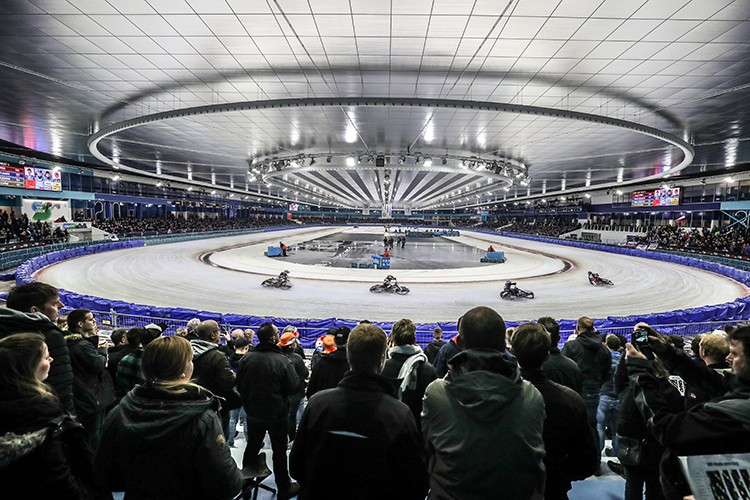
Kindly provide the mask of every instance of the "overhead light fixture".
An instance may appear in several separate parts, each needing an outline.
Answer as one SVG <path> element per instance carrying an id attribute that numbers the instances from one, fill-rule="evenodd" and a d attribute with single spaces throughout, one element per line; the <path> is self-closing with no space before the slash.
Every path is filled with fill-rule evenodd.
<path id="1" fill-rule="evenodd" d="M 728 183 L 730 183 L 734 182 L 734 181 L 732 177 L 728 177 L 724 180 Z"/>
<path id="2" fill-rule="evenodd" d="M 332 156 L 327 156 L 326 158 L 326 162 L 329 163 L 333 162 L 332 161 Z"/>
<path id="3" fill-rule="evenodd" d="M 398 160 L 398 163 L 403 165 L 405 162 L 406 158 L 404 156 L 400 156 Z"/>
<path id="4" fill-rule="evenodd" d="M 314 157 L 311 157 L 309 161 L 309 165 L 311 166 L 315 165 L 316 161 Z"/>
<path id="5" fill-rule="evenodd" d="M 443 157 L 441 161 L 442 165 L 446 165 L 448 160 L 447 161 L 447 157 Z"/>
<path id="6" fill-rule="evenodd" d="M 425 159 L 424 162 L 424 166 L 427 167 L 428 167 L 432 166 L 432 160 L 430 159 Z"/>
<path id="7" fill-rule="evenodd" d="M 356 159 L 353 157 L 347 157 L 346 162 L 347 166 L 355 166 L 356 162 Z"/>
<path id="8" fill-rule="evenodd" d="M 116 175 L 112 177 L 112 180 L 115 181 L 115 182 L 120 180 L 120 176 L 118 175 Z"/>

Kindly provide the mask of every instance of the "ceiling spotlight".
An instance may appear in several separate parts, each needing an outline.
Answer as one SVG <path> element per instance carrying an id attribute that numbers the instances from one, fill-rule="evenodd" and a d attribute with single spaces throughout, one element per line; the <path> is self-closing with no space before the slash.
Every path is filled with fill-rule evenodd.
<path id="1" fill-rule="evenodd" d="M 347 157 L 346 162 L 347 166 L 354 166 L 356 163 L 356 161 L 354 157 Z"/>
<path id="2" fill-rule="evenodd" d="M 162 182 L 157 182 L 156 185 L 158 187 L 162 187 L 163 183 L 162 185 Z"/>
<path id="3" fill-rule="evenodd" d="M 617 195 L 621 195 L 624 193 L 620 190 L 618 190 L 616 191 Z"/>
<path id="4" fill-rule="evenodd" d="M 404 156 L 400 156 L 398 160 L 398 163 L 403 165 L 405 162 L 406 158 Z"/>
<path id="5" fill-rule="evenodd" d="M 361 156 L 358 155 L 356 159 L 357 160 L 357 164 L 361 164 Z"/>
<path id="6" fill-rule="evenodd" d="M 425 159 L 424 162 L 424 166 L 427 167 L 428 167 L 432 166 L 432 160 L 430 159 Z"/>
<path id="7" fill-rule="evenodd" d="M 728 177 L 724 180 L 728 183 L 730 183 L 734 182 L 733 178 L 732 177 Z"/>
<path id="8" fill-rule="evenodd" d="M 415 158 L 415 165 L 418 165 L 420 162 L 420 158 L 421 157 L 417 156 Z"/>
<path id="9" fill-rule="evenodd" d="M 214 191 L 213 189 L 211 192 L 212 195 L 215 195 L 216 193 L 215 189 Z"/>
<path id="10" fill-rule="evenodd" d="M 118 175 L 116 175 L 112 177 L 112 180 L 115 181 L 115 182 L 120 180 L 120 176 Z"/>
<path id="11" fill-rule="evenodd" d="M 315 165 L 316 161 L 315 158 L 311 157 L 309 161 L 309 165 L 311 166 Z"/>
<path id="12" fill-rule="evenodd" d="M 329 163 L 333 162 L 332 161 L 332 157 L 331 156 L 327 156 L 326 158 L 326 162 Z"/>
<path id="13" fill-rule="evenodd" d="M 441 161 L 442 165 L 446 165 L 448 160 L 447 157 L 443 157 Z"/>

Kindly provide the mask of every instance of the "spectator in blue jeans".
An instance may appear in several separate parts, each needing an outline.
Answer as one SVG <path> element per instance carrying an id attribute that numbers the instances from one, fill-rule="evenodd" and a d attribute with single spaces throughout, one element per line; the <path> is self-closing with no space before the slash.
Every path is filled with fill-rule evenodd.
<path id="1" fill-rule="evenodd" d="M 616 456 L 617 445 L 618 445 L 616 429 L 620 411 L 620 401 L 615 391 L 612 377 L 602 385 L 599 404 L 597 411 L 597 428 L 599 436 L 599 448 L 600 452 L 604 450 L 605 440 L 605 430 L 608 429 L 612 437 L 612 449 L 606 451 L 607 456 Z M 620 341 L 616 335 L 608 334 L 606 337 L 606 346 L 611 352 L 612 359 L 611 364 L 613 374 L 614 373 L 621 358 L 620 347 Z"/>

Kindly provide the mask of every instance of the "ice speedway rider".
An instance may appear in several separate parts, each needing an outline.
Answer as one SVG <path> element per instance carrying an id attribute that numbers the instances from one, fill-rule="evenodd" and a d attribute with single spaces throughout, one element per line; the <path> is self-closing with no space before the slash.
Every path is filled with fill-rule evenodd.
<path id="1" fill-rule="evenodd" d="M 517 290 L 516 283 L 517 282 L 506 281 L 504 291 L 507 291 L 512 293 L 515 290 Z"/>
<path id="2" fill-rule="evenodd" d="M 591 280 L 600 281 L 601 279 L 601 278 L 598 273 L 593 273 L 595 272 L 588 271 L 588 275 L 590 282 Z"/>
<path id="3" fill-rule="evenodd" d="M 383 285 L 384 290 L 389 290 L 397 287 L 398 285 L 397 280 L 394 276 L 389 274 L 384 280 Z"/>
<path id="4" fill-rule="evenodd" d="M 284 285 L 288 283 L 289 277 L 290 276 L 288 276 L 290 272 L 288 270 L 284 270 L 279 274 L 278 278 L 279 284 Z"/>

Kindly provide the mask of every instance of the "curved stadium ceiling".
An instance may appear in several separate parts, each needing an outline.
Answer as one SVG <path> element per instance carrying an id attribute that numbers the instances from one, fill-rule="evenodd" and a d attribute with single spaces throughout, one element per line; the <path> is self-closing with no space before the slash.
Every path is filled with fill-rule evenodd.
<path id="1" fill-rule="evenodd" d="M 415 209 L 480 205 L 508 198 L 573 193 L 667 177 L 671 182 L 688 173 L 725 171 L 748 161 L 748 106 L 750 102 L 750 4 L 741 0 L 613 1 L 411 1 L 402 5 L 351 0 L 299 1 L 181 0 L 166 3 L 126 0 L 12 0 L 0 9 L 5 31 L 0 37 L 0 139 L 63 157 L 102 164 L 166 180 L 317 205 L 409 207 Z"/>

